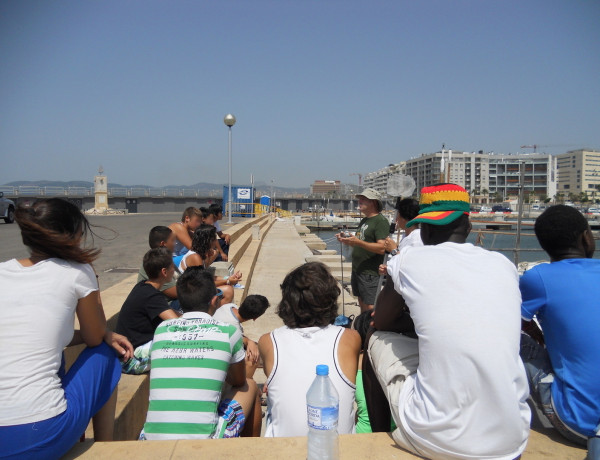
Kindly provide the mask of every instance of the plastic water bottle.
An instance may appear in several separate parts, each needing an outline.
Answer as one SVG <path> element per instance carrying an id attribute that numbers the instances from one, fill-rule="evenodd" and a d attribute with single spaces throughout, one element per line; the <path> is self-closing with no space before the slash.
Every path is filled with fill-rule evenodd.
<path id="1" fill-rule="evenodd" d="M 309 430 L 308 435 L 308 460 L 337 460 L 339 456 L 338 433 L 337 429 L 338 425 L 339 409 L 339 396 L 334 386 L 328 376 L 329 370 L 328 365 L 316 365 L 316 377 L 310 387 L 306 395 L 307 405 L 308 426 Z"/>

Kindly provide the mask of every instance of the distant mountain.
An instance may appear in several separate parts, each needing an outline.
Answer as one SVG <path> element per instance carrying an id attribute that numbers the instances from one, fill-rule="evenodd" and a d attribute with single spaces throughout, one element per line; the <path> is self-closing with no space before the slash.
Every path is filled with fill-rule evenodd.
<path id="1" fill-rule="evenodd" d="M 15 181 L 4 184 L 6 186 L 18 187 L 19 186 L 26 186 L 49 187 L 93 187 L 93 182 L 87 181 L 45 181 Z M 118 186 L 120 185 L 115 185 L 109 184 L 109 186 Z"/>
<path id="2" fill-rule="evenodd" d="M 4 184 L 4 186 L 17 187 L 22 186 L 45 187 L 61 187 L 65 188 L 74 187 L 80 187 L 91 188 L 95 185 L 90 181 L 42 181 L 15 181 Z M 148 185 L 139 184 L 133 185 L 126 185 L 108 182 L 108 188 L 114 188 L 120 187 L 129 188 L 149 188 L 170 189 L 175 188 L 184 189 L 195 189 L 203 191 L 209 191 L 216 190 L 221 191 L 224 184 L 218 184 L 201 182 L 189 185 L 169 185 L 162 187 L 156 187 Z M 273 186 L 274 193 L 291 193 L 306 194 L 310 191 L 308 187 L 302 188 L 292 188 Z M 255 188 L 260 191 L 268 192 L 271 190 L 270 185 L 264 183 L 255 184 Z M 248 184 L 240 184 L 243 185 L 250 185 Z"/>

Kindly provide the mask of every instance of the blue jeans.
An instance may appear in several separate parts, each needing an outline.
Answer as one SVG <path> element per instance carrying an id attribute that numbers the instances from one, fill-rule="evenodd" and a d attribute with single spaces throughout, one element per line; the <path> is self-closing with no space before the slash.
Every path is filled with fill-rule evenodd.
<path id="1" fill-rule="evenodd" d="M 85 431 L 90 419 L 101 409 L 111 396 L 119 381 L 121 373 L 121 366 L 113 349 L 103 342 L 102 344 L 96 347 L 85 349 L 65 375 L 60 375 L 68 408 L 62 413 L 49 419 L 37 422 L 18 425 L 0 427 L 0 458 L 15 459 L 57 459 L 64 455 L 80 438 Z"/>
<path id="2" fill-rule="evenodd" d="M 551 400 L 551 388 L 554 381 L 554 373 L 547 350 L 528 335 L 524 333 L 521 333 L 520 355 L 525 367 L 530 388 L 531 395 L 534 402 L 542 411 L 545 416 L 555 429 L 564 437 L 570 441 L 580 445 L 585 446 L 589 441 L 587 437 L 583 435 L 579 435 L 572 430 L 566 427 L 555 412 Z"/>

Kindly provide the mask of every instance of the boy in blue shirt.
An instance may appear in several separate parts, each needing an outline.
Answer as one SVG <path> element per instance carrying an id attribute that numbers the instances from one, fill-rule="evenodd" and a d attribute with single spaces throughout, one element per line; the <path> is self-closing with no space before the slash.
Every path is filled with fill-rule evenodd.
<path id="1" fill-rule="evenodd" d="M 600 259 L 592 259 L 595 248 L 595 244 L 588 222 L 580 212 L 570 206 L 558 205 L 549 208 L 536 219 L 535 232 L 541 247 L 550 255 L 551 263 L 536 266 L 521 276 L 520 287 L 523 302 L 522 306 L 523 330 L 530 335 L 522 334 L 521 355 L 527 371 L 532 396 L 554 427 L 566 438 L 581 445 L 587 445 L 592 459 L 592 450 L 597 448 L 600 415 Z M 532 320 L 535 315 L 541 325 L 543 333 Z"/>

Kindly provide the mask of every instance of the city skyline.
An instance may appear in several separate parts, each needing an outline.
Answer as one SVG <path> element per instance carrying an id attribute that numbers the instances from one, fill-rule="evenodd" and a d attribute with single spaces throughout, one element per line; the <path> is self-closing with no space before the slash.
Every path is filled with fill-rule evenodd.
<path id="1" fill-rule="evenodd" d="M 600 4 L 596 2 L 548 2 L 403 1 L 294 3 L 269 1 L 214 3 L 160 2 L 48 2 L 26 1 L 0 4 L 0 48 L 3 110 L 0 114 L 0 184 L 20 180 L 91 180 L 101 163 L 112 182 L 164 186 L 168 184 L 227 183 L 227 130 L 222 117 L 231 112 L 238 118 L 233 130 L 233 183 L 248 184 L 252 173 L 257 181 L 292 187 L 307 187 L 316 179 L 331 179 L 354 183 L 353 173 L 367 173 L 441 148 L 504 153 L 531 152 L 520 145 L 538 145 L 538 151 L 556 155 L 578 148 L 599 149 L 600 88 L 597 84 Z"/>

